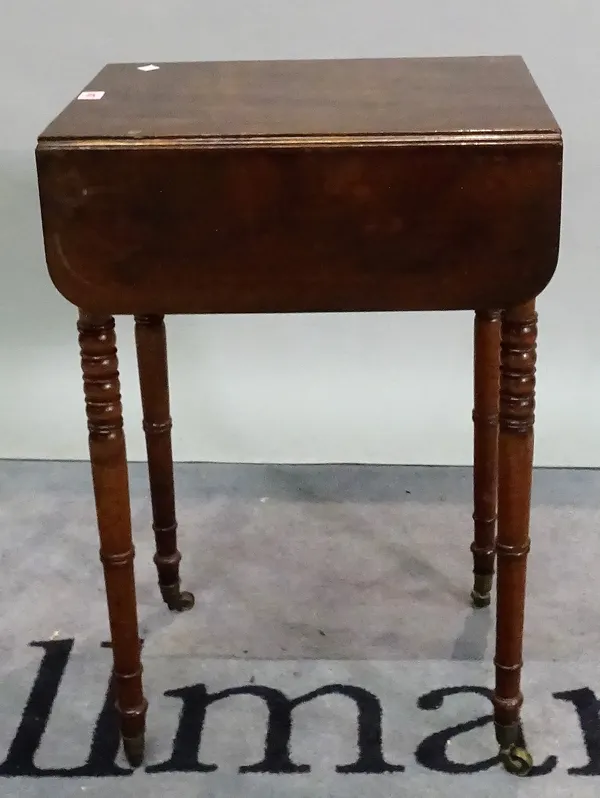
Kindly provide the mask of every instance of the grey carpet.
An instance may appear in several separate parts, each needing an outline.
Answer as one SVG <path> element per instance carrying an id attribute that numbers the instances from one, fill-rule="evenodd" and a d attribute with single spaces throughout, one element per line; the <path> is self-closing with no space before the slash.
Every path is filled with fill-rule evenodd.
<path id="1" fill-rule="evenodd" d="M 189 796 L 443 796 L 597 796 L 600 792 L 600 722 L 595 695 L 600 696 L 597 564 L 600 553 L 600 471 L 539 470 L 535 473 L 524 676 L 526 733 L 541 773 L 523 781 L 507 775 L 492 761 L 496 753 L 485 691 L 492 684 L 493 610 L 470 610 L 470 469 L 348 466 L 179 465 L 176 472 L 183 583 L 196 594 L 196 609 L 182 616 L 171 615 L 159 601 L 154 570 L 145 466 L 130 467 L 141 632 L 144 638 L 145 684 L 150 701 L 147 768 L 129 775 L 120 754 L 113 764 L 110 713 L 102 710 L 111 653 L 100 646 L 108 634 L 88 464 L 0 462 L 0 796 Z M 202 726 L 202 698 L 237 688 L 246 693 L 224 696 L 208 708 Z M 264 759 L 267 728 L 272 746 L 262 773 L 239 771 Z M 300 699 L 315 690 L 325 693 L 290 710 L 284 699 Z M 292 718 L 289 746 L 285 745 L 287 714 Z M 257 693 L 275 702 L 271 715 Z M 199 754 L 193 739 L 203 732 Z M 198 763 L 217 767 L 200 773 Z M 357 705 L 364 713 L 357 726 Z"/>

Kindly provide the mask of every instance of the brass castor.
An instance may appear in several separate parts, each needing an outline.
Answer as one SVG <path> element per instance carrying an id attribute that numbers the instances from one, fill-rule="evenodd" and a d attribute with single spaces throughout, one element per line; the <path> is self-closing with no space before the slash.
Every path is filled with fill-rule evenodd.
<path id="1" fill-rule="evenodd" d="M 171 611 L 182 612 L 189 610 L 194 606 L 195 601 L 194 595 L 190 592 L 186 591 L 181 591 L 179 584 L 165 586 L 160 584 L 160 588 L 163 599 Z"/>
<path id="2" fill-rule="evenodd" d="M 527 748 L 514 744 L 508 748 L 500 750 L 500 758 L 503 765 L 507 772 L 519 776 L 527 776 L 533 767 L 533 760 Z"/>
<path id="3" fill-rule="evenodd" d="M 131 738 L 123 737 L 123 745 L 125 756 L 129 764 L 134 768 L 139 767 L 142 763 L 144 758 L 145 740 L 145 733 L 142 732 L 140 735 Z"/>
<path id="4" fill-rule="evenodd" d="M 474 587 L 471 596 L 472 605 L 476 608 L 483 608 L 489 606 L 491 601 L 491 592 L 493 580 L 493 575 L 485 574 L 486 575 L 476 574 L 474 578 Z"/>
<path id="5" fill-rule="evenodd" d="M 507 726 L 496 723 L 495 726 L 496 737 L 500 747 L 500 759 L 507 772 L 520 776 L 525 776 L 529 774 L 533 766 L 533 761 L 526 744 L 521 721 Z"/>
<path id="6" fill-rule="evenodd" d="M 471 598 L 472 604 L 474 608 L 484 608 L 489 606 L 491 602 L 491 594 L 481 594 L 473 590 L 471 594 Z"/>

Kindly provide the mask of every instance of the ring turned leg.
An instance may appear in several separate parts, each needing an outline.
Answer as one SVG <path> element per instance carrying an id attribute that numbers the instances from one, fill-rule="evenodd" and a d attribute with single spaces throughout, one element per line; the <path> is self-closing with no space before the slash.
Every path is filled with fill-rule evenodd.
<path id="1" fill-rule="evenodd" d="M 473 471 L 474 523 L 474 540 L 471 546 L 474 564 L 474 583 L 471 599 L 476 608 L 489 606 L 494 573 L 498 472 L 498 406 L 500 338 L 500 311 L 476 311 L 474 326 L 474 467 Z"/>
<path id="2" fill-rule="evenodd" d="M 181 611 L 190 609 L 194 604 L 194 595 L 180 589 L 179 566 L 181 555 L 177 548 L 177 526 L 175 508 L 172 450 L 166 339 L 164 318 L 160 315 L 135 316 L 135 332 L 147 454 L 156 551 L 154 560 L 157 567 L 160 592 L 170 610 Z"/>
<path id="3" fill-rule="evenodd" d="M 89 435 L 89 445 L 100 542 L 100 556 L 104 570 L 114 665 L 113 681 L 125 753 L 133 767 L 141 764 L 144 753 L 145 720 L 147 705 L 142 686 L 141 649 L 138 628 L 133 561 L 134 551 L 132 539 L 128 476 L 122 414 L 114 322 L 113 317 L 96 317 L 80 312 L 78 328 Z"/>
<path id="4" fill-rule="evenodd" d="M 529 772 L 533 763 L 525 745 L 520 720 L 520 711 L 523 701 L 520 685 L 522 658 L 527 556 L 530 548 L 529 525 L 532 480 L 537 320 L 534 301 L 504 311 L 502 321 L 499 449 L 499 491 L 497 553 L 497 568 L 496 683 L 493 701 L 497 740 L 500 746 L 502 760 L 508 771 L 523 775 Z"/>

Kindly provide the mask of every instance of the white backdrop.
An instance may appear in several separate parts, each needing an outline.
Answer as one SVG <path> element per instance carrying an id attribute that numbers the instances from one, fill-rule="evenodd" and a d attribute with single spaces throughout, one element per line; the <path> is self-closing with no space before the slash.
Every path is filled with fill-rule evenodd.
<path id="1" fill-rule="evenodd" d="M 600 187 L 600 5 L 589 0 L 422 0 L 418 3 L 398 0 L 126 0 L 3 0 L 0 34 L 0 394 L 0 458 L 86 458 L 87 446 L 73 308 L 51 287 L 43 259 L 33 157 L 36 135 L 106 62 L 276 58 L 375 57 L 498 54 L 522 54 L 561 125 L 565 135 L 565 173 L 562 245 L 558 273 L 539 301 L 540 321 L 536 461 L 537 465 L 600 466 L 600 313 L 597 306 Z M 463 464 L 471 461 L 471 315 L 464 313 L 175 318 L 168 320 L 175 455 L 177 459 L 294 462 L 329 461 Z M 120 318 L 118 328 L 129 458 L 144 458 L 131 321 Z"/>

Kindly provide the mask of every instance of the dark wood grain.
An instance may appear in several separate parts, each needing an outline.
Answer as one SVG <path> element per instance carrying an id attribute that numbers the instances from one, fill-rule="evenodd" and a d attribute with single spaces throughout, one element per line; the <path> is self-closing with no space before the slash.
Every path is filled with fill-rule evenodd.
<path id="1" fill-rule="evenodd" d="M 138 629 L 134 575 L 134 551 L 131 529 L 128 476 L 123 426 L 114 321 L 111 317 L 94 317 L 82 312 L 78 324 L 80 349 L 89 433 L 89 445 L 100 542 L 100 556 L 104 570 L 114 663 L 113 683 L 126 754 L 133 764 L 139 764 L 143 758 L 145 719 L 147 704 L 142 688 L 141 649 Z"/>
<path id="2" fill-rule="evenodd" d="M 474 584 L 472 599 L 476 606 L 480 607 L 489 605 L 494 571 L 498 473 L 498 412 L 499 390 L 500 326 L 500 311 L 477 311 L 475 315 L 474 332 L 474 458 L 473 481 L 474 507 L 474 540 L 471 548 L 474 560 Z"/>
<path id="3" fill-rule="evenodd" d="M 503 312 L 502 324 L 499 431 L 499 501 L 498 508 L 497 565 L 496 680 L 494 699 L 495 717 L 501 743 L 516 741 L 520 709 L 523 699 L 520 689 L 522 658 L 527 555 L 530 547 L 529 526 L 532 478 L 537 316 L 534 301 L 509 309 Z"/>
<path id="4" fill-rule="evenodd" d="M 171 609 L 179 611 L 193 607 L 193 595 L 181 591 L 179 573 L 181 555 L 177 547 L 177 532 L 171 436 L 172 423 L 170 413 L 166 336 L 164 318 L 160 316 L 145 315 L 135 317 L 135 332 L 144 426 L 147 454 L 156 551 L 154 559 L 157 568 L 161 593 L 164 600 Z"/>
<path id="5" fill-rule="evenodd" d="M 159 70 L 146 73 L 137 70 L 138 64 L 112 64 L 105 67 L 85 88 L 106 92 L 99 101 L 74 100 L 42 134 L 42 139 L 218 137 L 246 138 L 266 136 L 368 136 L 454 133 L 509 132 L 526 133 L 544 131 L 557 134 L 559 128 L 522 59 L 518 56 L 435 58 L 159 63 Z"/>
<path id="6" fill-rule="evenodd" d="M 520 57 L 481 58 L 165 64 L 156 72 L 142 73 L 133 65 L 109 65 L 93 84 L 107 91 L 101 101 L 75 100 L 39 139 L 37 158 L 47 262 L 56 287 L 72 302 L 91 311 L 131 314 L 475 309 L 516 305 L 538 295 L 550 280 L 557 262 L 560 212 L 562 148 L 560 130 Z"/>
<path id="7" fill-rule="evenodd" d="M 557 263 L 560 213 L 561 149 L 558 144 L 492 145 L 263 149 L 181 149 L 169 146 L 37 151 L 49 273 L 60 292 L 74 303 L 93 311 L 132 314 L 476 309 L 509 306 L 538 295 L 551 278 Z"/>

